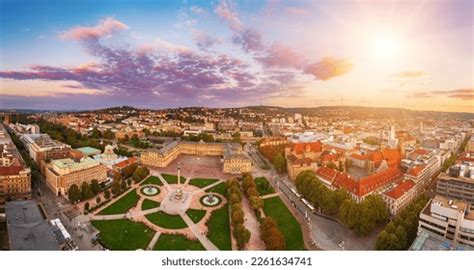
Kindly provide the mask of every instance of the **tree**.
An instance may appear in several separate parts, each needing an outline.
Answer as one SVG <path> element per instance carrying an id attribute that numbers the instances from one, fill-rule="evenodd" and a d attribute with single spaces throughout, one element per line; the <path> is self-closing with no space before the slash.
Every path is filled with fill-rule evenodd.
<path id="1" fill-rule="evenodd" d="M 117 196 L 122 193 L 120 182 L 119 180 L 113 180 L 111 190 L 114 195 Z"/>
<path id="2" fill-rule="evenodd" d="M 79 201 L 81 198 L 81 193 L 78 186 L 75 184 L 74 184 L 70 186 L 68 190 L 68 198 L 71 202 L 75 203 Z"/>
<path id="3" fill-rule="evenodd" d="M 86 202 L 84 205 L 84 209 L 87 211 L 89 211 L 90 206 L 89 202 Z"/>
<path id="4" fill-rule="evenodd" d="M 247 189 L 246 192 L 247 196 L 250 197 L 255 196 L 259 196 L 257 189 L 255 187 L 251 187 Z"/>
<path id="5" fill-rule="evenodd" d="M 286 172 L 286 161 L 282 153 L 280 152 L 279 151 L 273 159 L 273 165 L 276 170 L 280 173 L 282 173 Z"/>
<path id="6" fill-rule="evenodd" d="M 109 190 L 105 190 L 104 195 L 104 196 L 106 200 L 110 199 L 110 191 Z"/>
<path id="7" fill-rule="evenodd" d="M 332 162 L 329 162 L 327 165 L 327 167 L 335 170 L 337 169 L 337 165 Z"/>
<path id="8" fill-rule="evenodd" d="M 91 133 L 91 138 L 98 139 L 102 137 L 102 133 L 96 128 L 94 128 Z"/>
<path id="9" fill-rule="evenodd" d="M 96 195 L 100 192 L 101 188 L 100 185 L 96 179 L 95 179 L 91 181 L 91 190 L 94 195 Z"/>
<path id="10" fill-rule="evenodd" d="M 81 187 L 81 196 L 82 200 L 86 200 L 92 197 L 93 195 L 92 190 L 90 186 L 87 182 L 82 182 Z"/>
<path id="11" fill-rule="evenodd" d="M 119 174 L 121 173 L 115 172 L 114 171 L 113 180 L 116 181 L 120 181 L 122 178 L 123 177 Z"/>
<path id="12" fill-rule="evenodd" d="M 114 138 L 115 137 L 113 132 L 109 129 L 108 128 L 105 132 L 104 130 L 103 136 L 104 138 L 109 140 L 113 140 Z"/>
<path id="13" fill-rule="evenodd" d="M 250 206 L 253 210 L 257 210 L 263 207 L 263 200 L 258 196 L 251 196 L 249 200 Z"/>
<path id="14" fill-rule="evenodd" d="M 236 225 L 244 222 L 244 212 L 241 210 L 237 210 L 233 212 L 231 217 L 231 221 L 234 226 L 236 226 Z"/>
<path id="15" fill-rule="evenodd" d="M 127 190 L 127 186 L 126 181 L 122 180 L 124 181 L 121 181 L 120 187 L 121 187 L 122 192 L 126 191 Z"/>
<path id="16" fill-rule="evenodd" d="M 260 227 L 261 238 L 264 243 L 265 243 L 267 251 L 268 250 L 284 250 L 286 246 L 286 244 L 285 239 L 283 235 L 276 225 L 275 221 L 270 217 L 265 217 L 262 221 Z"/>
<path id="17" fill-rule="evenodd" d="M 99 195 L 96 199 L 96 203 L 99 204 L 101 202 L 101 198 Z"/>
<path id="18" fill-rule="evenodd" d="M 130 186 L 131 186 L 132 182 L 131 179 L 128 179 L 127 181 L 127 185 Z"/>
<path id="19" fill-rule="evenodd" d="M 240 223 L 234 226 L 233 234 L 235 239 L 237 243 L 238 248 L 241 250 L 245 247 L 245 245 L 249 242 L 251 234 L 250 231 L 242 224 Z"/>

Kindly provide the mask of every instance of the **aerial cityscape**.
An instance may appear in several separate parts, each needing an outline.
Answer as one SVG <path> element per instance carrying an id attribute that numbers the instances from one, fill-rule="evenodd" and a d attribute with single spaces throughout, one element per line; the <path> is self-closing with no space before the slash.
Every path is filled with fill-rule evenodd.
<path id="1" fill-rule="evenodd" d="M 299 251 L 338 250 L 473 251 L 474 245 L 474 110 L 472 1 L 296 1 L 5 1 L 0 3 L 0 250 L 147 250 L 154 251 L 295 250 Z"/>

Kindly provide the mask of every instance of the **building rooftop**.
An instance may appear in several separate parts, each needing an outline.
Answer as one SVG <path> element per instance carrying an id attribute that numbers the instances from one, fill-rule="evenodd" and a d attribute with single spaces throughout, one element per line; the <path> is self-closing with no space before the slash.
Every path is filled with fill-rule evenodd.
<path id="1" fill-rule="evenodd" d="M 412 189 L 415 185 L 415 183 L 411 180 L 407 180 L 400 183 L 395 187 L 389 191 L 385 193 L 385 195 L 396 200 Z"/>
<path id="2" fill-rule="evenodd" d="M 44 218 L 36 202 L 32 200 L 26 201 L 14 201 L 6 203 L 6 207 L 7 227 L 11 250 L 59 250 L 59 246 L 52 229 Z"/>
<path id="3" fill-rule="evenodd" d="M 455 251 L 470 250 L 474 250 L 473 248 L 468 246 L 453 242 L 447 239 L 429 232 L 425 230 L 421 229 L 417 237 L 412 244 L 408 250 L 421 251 L 447 251 L 451 250 Z"/>
<path id="4" fill-rule="evenodd" d="M 80 151 L 86 156 L 91 156 L 99 154 L 101 154 L 101 151 L 102 150 L 91 147 L 83 147 L 75 149 Z"/>

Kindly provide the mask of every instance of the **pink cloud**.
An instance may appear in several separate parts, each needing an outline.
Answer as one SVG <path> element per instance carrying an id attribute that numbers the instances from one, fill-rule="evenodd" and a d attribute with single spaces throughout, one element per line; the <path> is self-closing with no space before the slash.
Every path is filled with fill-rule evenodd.
<path id="1" fill-rule="evenodd" d="M 297 68 L 301 67 L 302 61 L 302 57 L 290 48 L 282 43 L 276 42 L 267 49 L 267 54 L 259 59 L 263 64 L 267 66 L 288 67 L 292 67 Z"/>
<path id="2" fill-rule="evenodd" d="M 229 25 L 230 28 L 234 31 L 239 32 L 242 30 L 243 26 L 237 13 L 231 7 L 228 1 L 224 0 L 223 0 L 216 6 L 215 10 L 216 14 L 220 16 L 222 18 L 226 20 Z"/>
<path id="3" fill-rule="evenodd" d="M 288 7 L 287 9 L 286 7 L 286 11 L 290 14 L 295 15 L 306 15 L 308 14 L 308 10 L 304 9 L 305 8 L 293 7 Z"/>
<path id="4" fill-rule="evenodd" d="M 61 33 L 60 37 L 64 39 L 81 40 L 89 39 L 94 38 L 99 38 L 111 34 L 116 31 L 129 29 L 127 25 L 117 20 L 111 18 L 107 18 L 100 21 L 98 25 L 91 27 L 76 27 L 68 31 Z"/>
<path id="5" fill-rule="evenodd" d="M 348 60 L 331 57 L 324 57 L 321 61 L 308 65 L 304 70 L 305 73 L 312 74 L 316 79 L 326 81 L 334 77 L 344 75 L 352 69 L 352 64 Z"/>

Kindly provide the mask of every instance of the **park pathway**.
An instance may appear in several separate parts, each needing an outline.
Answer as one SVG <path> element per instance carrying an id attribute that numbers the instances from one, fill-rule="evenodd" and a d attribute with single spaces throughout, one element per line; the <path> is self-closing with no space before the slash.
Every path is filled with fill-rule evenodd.
<path id="1" fill-rule="evenodd" d="M 95 215 L 90 217 L 91 220 L 108 220 L 125 219 L 129 219 L 138 217 L 143 216 L 154 213 L 158 212 L 162 209 L 159 207 L 155 207 L 157 208 L 154 208 L 132 212 L 128 212 L 124 214 L 104 215 Z"/>
<path id="2" fill-rule="evenodd" d="M 185 213 L 181 213 L 180 215 L 187 225 L 188 227 L 197 238 L 206 250 L 211 250 L 218 251 L 219 249 L 204 235 L 189 217 Z"/>
<path id="3" fill-rule="evenodd" d="M 153 248 L 158 240 L 161 234 L 161 232 L 159 231 L 157 231 L 148 245 L 147 250 L 153 250 Z"/>
<path id="4" fill-rule="evenodd" d="M 273 194 L 269 194 L 262 196 L 259 197 L 263 200 L 264 199 L 272 198 L 273 197 L 277 197 L 280 195 L 277 193 L 271 193 Z"/>
<path id="5" fill-rule="evenodd" d="M 247 198 L 242 198 L 242 209 L 245 215 L 244 226 L 249 230 L 251 234 L 250 239 L 246 247 L 247 250 L 265 250 L 265 245 L 263 241 L 261 240 L 260 235 L 260 224 L 255 215 L 253 210 L 252 210 L 248 201 Z"/>
<path id="6" fill-rule="evenodd" d="M 157 176 L 163 184 L 169 193 L 172 189 L 168 182 L 162 177 L 161 173 L 157 173 L 153 175 L 156 176 Z"/>

